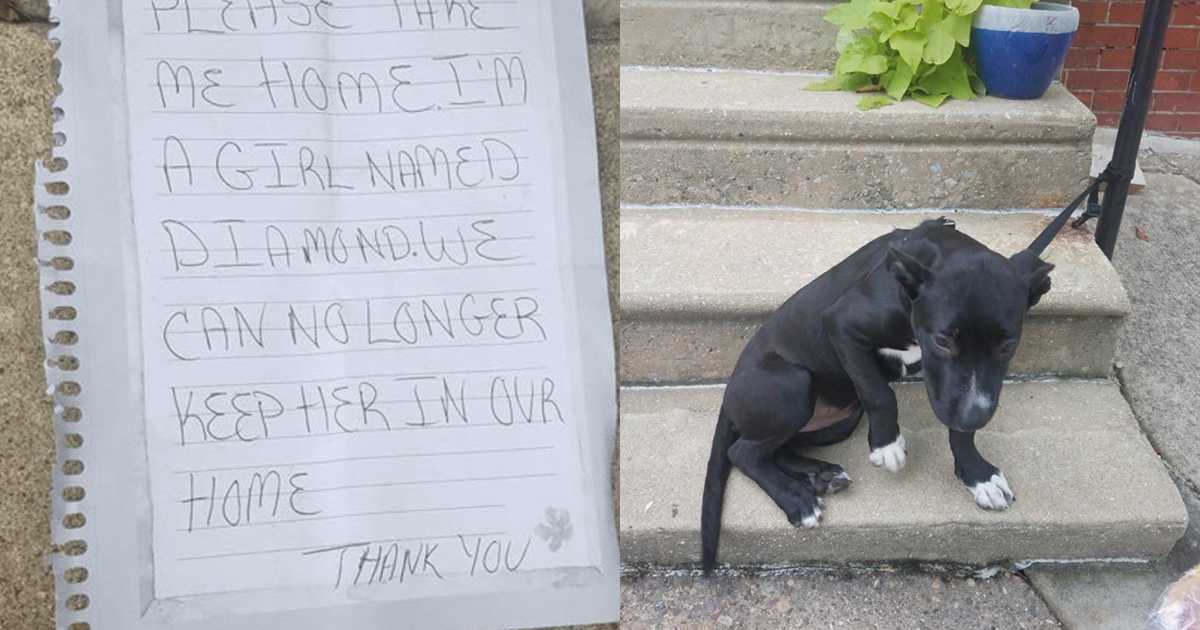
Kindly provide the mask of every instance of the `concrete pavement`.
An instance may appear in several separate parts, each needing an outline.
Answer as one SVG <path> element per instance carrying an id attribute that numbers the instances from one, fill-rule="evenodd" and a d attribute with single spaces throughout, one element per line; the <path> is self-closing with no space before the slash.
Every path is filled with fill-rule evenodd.
<path id="1" fill-rule="evenodd" d="M 1091 630 L 1122 630 L 1146 627 L 1148 611 L 1169 583 L 1200 561 L 1200 322 L 1195 315 L 1200 311 L 1200 171 L 1200 143 L 1149 136 L 1144 140 L 1140 166 L 1147 172 L 1147 190 L 1129 198 L 1113 262 L 1131 299 L 1132 311 L 1118 340 L 1117 374 L 1139 424 L 1168 467 L 1189 511 L 1189 530 L 1165 561 L 1139 570 L 1120 568 L 1037 567 L 1028 571 L 1034 585 L 1067 627 Z"/>
<path id="2" fill-rule="evenodd" d="M 751 578 L 730 576 L 708 578 L 662 575 L 627 578 L 623 587 L 621 628 L 635 629 L 703 629 L 724 630 L 728 628 L 886 630 L 1028 630 L 1060 628 L 1058 622 L 1025 581 L 1008 573 L 989 580 L 908 572 L 811 572 Z"/>

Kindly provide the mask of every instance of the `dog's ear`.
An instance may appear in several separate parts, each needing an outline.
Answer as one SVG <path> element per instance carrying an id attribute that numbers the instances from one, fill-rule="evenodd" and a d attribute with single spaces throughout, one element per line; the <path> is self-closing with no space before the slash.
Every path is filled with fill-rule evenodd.
<path id="1" fill-rule="evenodd" d="M 1030 250 L 1026 249 L 1019 252 L 1010 258 L 1010 261 L 1019 275 L 1024 278 L 1028 287 L 1028 307 L 1032 308 L 1051 287 L 1051 280 L 1048 274 L 1056 267 L 1052 264 L 1044 261 Z"/>
<path id="2" fill-rule="evenodd" d="M 932 275 L 931 270 L 914 257 L 893 245 L 888 250 L 885 261 L 886 267 L 898 281 L 901 287 L 910 300 L 915 300 L 919 294 L 921 287 Z"/>

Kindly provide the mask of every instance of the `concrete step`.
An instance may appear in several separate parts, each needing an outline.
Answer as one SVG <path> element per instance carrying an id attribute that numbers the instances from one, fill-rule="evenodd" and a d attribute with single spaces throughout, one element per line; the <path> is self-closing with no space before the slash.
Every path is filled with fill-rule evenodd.
<path id="1" fill-rule="evenodd" d="M 830 208 L 1052 207 L 1064 205 L 1087 184 L 1095 116 L 1060 85 L 1055 84 L 1041 100 L 1019 101 L 987 97 L 972 102 L 949 102 L 936 110 L 911 101 L 867 112 L 857 110 L 858 94 L 804 91 L 804 87 L 821 75 L 624 67 L 621 72 L 622 197 L 623 203 L 712 203 L 728 205 L 781 205 Z"/>
<path id="2" fill-rule="evenodd" d="M 1106 381 L 1007 383 L 995 418 L 975 439 L 982 453 L 1003 470 L 1018 500 L 1006 512 L 990 512 L 977 508 L 969 492 L 955 479 L 945 428 L 932 416 L 921 384 L 897 385 L 901 426 L 907 442 L 908 466 L 896 475 L 868 464 L 865 421 L 848 441 L 815 451 L 812 456 L 842 465 L 855 481 L 846 491 L 826 498 L 821 526 L 810 530 L 793 528 L 783 514 L 755 484 L 735 469 L 727 489 L 720 546 L 721 562 L 744 566 L 920 560 L 974 565 L 1036 559 L 1144 559 L 1164 556 L 1184 532 L 1187 518 L 1183 502 L 1153 449 L 1140 432 L 1116 385 Z M 622 561 L 629 565 L 688 566 L 699 562 L 700 495 L 723 386 L 623 388 L 620 430 L 620 540 Z"/>
<path id="3" fill-rule="evenodd" d="M 822 16 L 835 3 L 810 0 L 623 0 L 621 4 L 622 63 L 629 65 L 681 66 L 795 71 L 802 70 L 830 71 L 836 60 L 835 40 L 837 27 L 823 20 Z"/>
<path id="4" fill-rule="evenodd" d="M 762 321 L 798 289 L 873 238 L 898 227 L 913 227 L 923 220 L 945 215 L 956 221 L 958 229 L 1007 256 L 1027 246 L 1050 219 L 1044 212 L 830 212 L 701 208 L 624 208 L 621 215 L 620 269 L 621 279 L 621 378 L 625 383 L 687 383 L 724 381 L 743 347 Z M 1016 375 L 1107 376 L 1112 365 L 1118 330 L 1131 305 L 1113 267 L 1094 245 L 1089 231 L 1067 228 L 1049 247 L 1044 257 L 1058 266 L 1051 274 L 1053 288 L 1029 314 L 1019 348 L 1010 369 Z"/>

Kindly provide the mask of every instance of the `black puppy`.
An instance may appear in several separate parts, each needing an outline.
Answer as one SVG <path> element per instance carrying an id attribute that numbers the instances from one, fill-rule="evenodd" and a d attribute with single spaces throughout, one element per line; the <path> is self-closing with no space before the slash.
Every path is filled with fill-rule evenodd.
<path id="1" fill-rule="evenodd" d="M 1049 289 L 1052 266 L 1027 249 L 1008 259 L 956 230 L 953 222 L 941 218 L 876 238 L 798 291 L 768 318 L 744 348 L 727 385 L 715 432 L 702 499 L 702 564 L 706 572 L 715 566 L 724 490 L 732 464 L 752 479 L 779 505 L 794 526 L 815 527 L 821 518 L 821 495 L 845 489 L 851 480 L 840 466 L 803 456 L 804 448 L 841 442 L 853 432 L 865 410 L 869 419 L 870 461 L 895 473 L 905 465 L 905 442 L 898 425 L 896 399 L 889 382 L 922 372 L 931 405 L 938 419 L 947 426 L 957 477 L 971 490 L 979 507 L 1002 510 L 1015 498 L 1003 474 L 976 450 L 973 433 L 987 424 L 996 409 L 1004 377 L 1021 336 L 1024 315 Z"/>

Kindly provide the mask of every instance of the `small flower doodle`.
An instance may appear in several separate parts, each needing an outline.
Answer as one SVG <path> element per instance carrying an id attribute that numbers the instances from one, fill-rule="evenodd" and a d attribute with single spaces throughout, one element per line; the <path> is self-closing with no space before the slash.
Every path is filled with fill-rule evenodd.
<path id="1" fill-rule="evenodd" d="M 547 507 L 545 514 L 545 522 L 538 524 L 535 530 L 537 535 L 548 543 L 549 549 L 553 552 L 559 551 L 564 542 L 571 537 L 573 530 L 568 511 L 564 509 L 557 509 L 553 507 Z"/>

